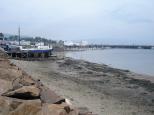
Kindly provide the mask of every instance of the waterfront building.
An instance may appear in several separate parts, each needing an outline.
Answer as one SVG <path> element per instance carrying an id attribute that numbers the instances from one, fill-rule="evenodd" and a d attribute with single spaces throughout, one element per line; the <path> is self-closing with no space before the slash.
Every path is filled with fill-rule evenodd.
<path id="1" fill-rule="evenodd" d="M 80 41 L 80 46 L 84 46 L 88 45 L 88 42 L 86 41 Z"/>
<path id="2" fill-rule="evenodd" d="M 31 45 L 31 42 L 29 41 L 21 40 L 20 43 L 20 45 L 25 46 Z M 13 41 L 8 41 L 12 44 L 10 45 L 19 45 L 19 41 L 15 41 L 17 40 Z"/>
<path id="3" fill-rule="evenodd" d="M 67 46 L 73 46 L 75 44 L 71 41 L 64 41 L 64 45 Z"/>
<path id="4" fill-rule="evenodd" d="M 29 41 L 21 40 L 20 43 L 20 45 L 25 46 L 25 45 L 28 46 L 32 43 Z"/>
<path id="5" fill-rule="evenodd" d="M 35 46 L 44 46 L 44 42 L 37 42 L 36 41 Z"/>
<path id="6" fill-rule="evenodd" d="M 64 44 L 66 46 L 84 46 L 88 45 L 88 42 L 86 41 L 75 42 L 71 41 L 65 41 Z"/>
<path id="7" fill-rule="evenodd" d="M 10 45 L 19 45 L 19 42 L 17 41 L 8 41 L 12 44 Z"/>
<path id="8" fill-rule="evenodd" d="M 4 34 L 2 33 L 0 33 L 0 40 L 4 40 Z"/>

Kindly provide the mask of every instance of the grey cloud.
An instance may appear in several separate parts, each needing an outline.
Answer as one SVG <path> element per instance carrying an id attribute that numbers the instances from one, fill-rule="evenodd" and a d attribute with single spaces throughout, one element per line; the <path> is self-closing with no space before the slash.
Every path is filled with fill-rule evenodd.
<path id="1" fill-rule="evenodd" d="M 154 9 L 152 3 L 154 3 L 152 0 L 135 0 L 137 1 L 131 0 L 91 0 L 1 0 L 0 13 L 0 31 L 7 33 L 17 33 L 17 27 L 21 24 L 22 34 L 30 36 L 43 36 L 48 38 L 52 38 L 52 36 L 55 36 L 55 39 L 70 40 L 76 40 L 87 39 L 87 40 L 99 38 L 100 42 L 104 40 L 111 42 L 112 41 L 118 42 L 121 41 L 132 41 L 135 39 L 134 41 L 140 42 L 147 38 L 151 40 L 154 36 L 153 29 L 154 31 Z M 110 40 L 106 40 L 108 38 Z"/>

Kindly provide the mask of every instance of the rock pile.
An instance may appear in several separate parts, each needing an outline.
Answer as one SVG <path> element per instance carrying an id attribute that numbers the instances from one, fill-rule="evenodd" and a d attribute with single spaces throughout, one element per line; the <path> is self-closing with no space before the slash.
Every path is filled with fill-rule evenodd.
<path id="1" fill-rule="evenodd" d="M 0 57 L 2 58 L 6 58 L 7 56 L 7 54 L 3 52 L 6 52 L 3 50 L 4 49 L 0 47 Z"/>
<path id="2" fill-rule="evenodd" d="M 42 84 L 40 80 L 35 80 L 13 64 L 12 64 L 6 59 L 5 55 L 1 50 L 0 55 L 0 65 L 4 65 L 0 67 L 0 87 L 1 85 L 0 94 L 0 115 L 93 115 L 92 113 L 85 109 L 85 111 L 79 109 L 73 106 L 68 100 L 63 98 L 59 96 L 53 91 L 47 87 Z"/>

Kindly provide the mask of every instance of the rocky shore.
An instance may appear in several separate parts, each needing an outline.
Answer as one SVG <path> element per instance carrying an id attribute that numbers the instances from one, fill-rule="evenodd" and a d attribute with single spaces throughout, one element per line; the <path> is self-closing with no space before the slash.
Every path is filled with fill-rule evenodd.
<path id="1" fill-rule="evenodd" d="M 91 111 L 90 113 L 87 109 L 77 108 L 73 105 L 72 104 L 69 100 L 58 95 L 53 91 L 42 83 L 41 80 L 32 78 L 32 77 L 25 72 L 23 70 L 12 63 L 7 59 L 7 55 L 2 51 L 0 49 L 0 115 L 93 115 Z"/>

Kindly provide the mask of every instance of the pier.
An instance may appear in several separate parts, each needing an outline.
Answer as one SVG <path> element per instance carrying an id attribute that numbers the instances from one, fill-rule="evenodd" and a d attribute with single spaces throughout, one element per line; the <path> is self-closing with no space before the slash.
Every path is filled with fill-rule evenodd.
<path id="1" fill-rule="evenodd" d="M 12 58 L 47 58 L 51 56 L 52 55 L 52 51 L 51 50 L 47 50 L 45 51 L 39 50 L 41 51 L 7 51 L 7 54 Z"/>
<path id="2" fill-rule="evenodd" d="M 104 49 L 110 49 L 111 47 L 111 49 L 115 48 L 128 49 L 154 49 L 154 46 L 150 45 L 93 45 L 79 46 L 73 45 L 75 46 L 66 46 L 63 48 L 67 51 L 71 51 L 69 50 L 75 51 L 90 50 L 96 50 L 101 49 L 99 50 Z"/>

